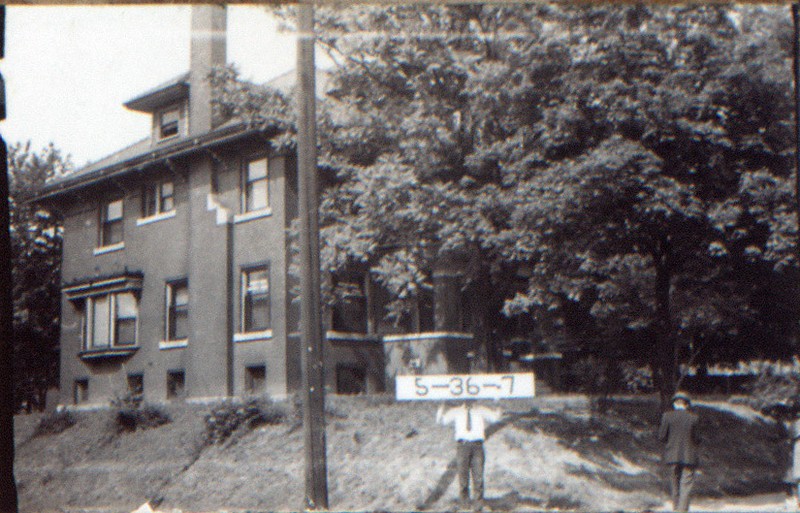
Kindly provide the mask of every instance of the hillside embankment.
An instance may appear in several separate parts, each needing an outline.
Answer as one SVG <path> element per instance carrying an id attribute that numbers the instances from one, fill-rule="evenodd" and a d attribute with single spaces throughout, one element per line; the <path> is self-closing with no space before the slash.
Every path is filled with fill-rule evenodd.
<path id="1" fill-rule="evenodd" d="M 115 409 L 71 412 L 74 424 L 63 430 L 36 431 L 44 415 L 26 415 L 16 417 L 16 466 L 21 512 L 80 511 L 130 512 L 147 501 L 161 511 L 297 511 L 303 508 L 304 474 L 303 431 L 294 405 L 277 405 L 285 414 L 266 423 L 245 423 L 226 437 L 209 437 L 210 405 L 171 404 L 156 407 L 171 420 L 158 427 L 121 429 Z M 507 511 L 522 510 L 637 511 L 662 508 L 666 499 L 665 468 L 659 463 L 661 446 L 655 435 L 660 414 L 653 399 L 619 398 L 600 406 L 584 397 L 569 396 L 498 402 L 508 414 L 503 422 L 492 427 L 486 445 L 486 495 L 488 508 Z M 396 403 L 388 397 L 329 397 L 326 408 L 327 465 L 330 509 L 337 511 L 451 511 L 456 505 L 455 451 L 451 428 L 434 424 L 437 403 Z M 742 407 L 720 403 L 698 404 L 703 424 L 702 471 L 694 488 L 700 500 L 733 502 L 751 496 L 779 493 L 788 458 L 788 448 L 783 427 Z"/>

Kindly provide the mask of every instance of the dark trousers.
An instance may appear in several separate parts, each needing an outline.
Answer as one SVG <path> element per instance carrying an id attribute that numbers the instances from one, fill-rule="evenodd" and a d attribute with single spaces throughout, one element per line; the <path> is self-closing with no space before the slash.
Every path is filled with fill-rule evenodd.
<path id="1" fill-rule="evenodd" d="M 678 464 L 671 464 L 671 497 L 674 510 L 681 512 L 687 512 L 689 508 L 689 498 L 694 482 L 696 467 L 692 465 Z"/>
<path id="2" fill-rule="evenodd" d="M 484 482 L 483 478 L 485 457 L 484 449 L 482 441 L 457 441 L 457 467 L 460 489 L 460 500 L 467 501 L 470 499 L 469 480 L 471 474 L 474 487 L 475 497 L 476 500 L 482 500 L 484 491 Z"/>

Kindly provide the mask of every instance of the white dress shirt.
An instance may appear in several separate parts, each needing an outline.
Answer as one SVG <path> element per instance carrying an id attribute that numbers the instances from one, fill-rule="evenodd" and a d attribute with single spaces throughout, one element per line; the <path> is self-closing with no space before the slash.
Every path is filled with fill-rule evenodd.
<path id="1" fill-rule="evenodd" d="M 502 412 L 480 405 L 462 405 L 449 409 L 445 413 L 443 405 L 438 409 L 436 419 L 438 423 L 446 425 L 449 424 L 454 424 L 454 438 L 458 441 L 483 441 L 485 438 L 485 429 L 488 424 L 499 421 L 502 416 Z"/>

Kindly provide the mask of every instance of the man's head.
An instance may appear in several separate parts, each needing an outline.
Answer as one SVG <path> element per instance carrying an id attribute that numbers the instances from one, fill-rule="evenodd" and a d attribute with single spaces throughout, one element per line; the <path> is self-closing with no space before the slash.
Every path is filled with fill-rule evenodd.
<path id="1" fill-rule="evenodd" d="M 681 392 L 677 392 L 672 398 L 672 404 L 674 409 L 688 409 L 691 405 L 691 400 L 688 394 Z"/>

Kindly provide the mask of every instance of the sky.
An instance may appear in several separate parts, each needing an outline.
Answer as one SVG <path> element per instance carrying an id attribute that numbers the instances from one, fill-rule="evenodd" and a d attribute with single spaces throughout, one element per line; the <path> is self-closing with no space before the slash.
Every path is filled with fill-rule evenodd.
<path id="1" fill-rule="evenodd" d="M 150 115 L 126 110 L 122 103 L 189 69 L 189 48 L 190 6 L 150 6 L 8 6 L 6 14 L 6 39 L 5 58 L 0 61 L 0 68 L 6 87 L 7 119 L 0 123 L 0 132 L 8 144 L 31 140 L 34 149 L 41 148 L 52 142 L 78 166 L 97 160 L 147 136 L 150 129 Z M 228 63 L 236 63 L 244 79 L 263 82 L 294 69 L 296 65 L 296 39 L 294 34 L 279 31 L 276 19 L 265 6 L 228 6 Z"/>

